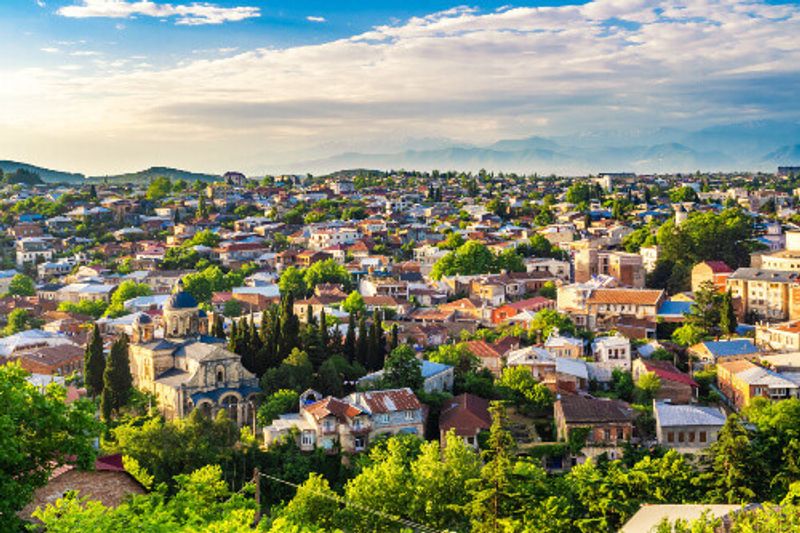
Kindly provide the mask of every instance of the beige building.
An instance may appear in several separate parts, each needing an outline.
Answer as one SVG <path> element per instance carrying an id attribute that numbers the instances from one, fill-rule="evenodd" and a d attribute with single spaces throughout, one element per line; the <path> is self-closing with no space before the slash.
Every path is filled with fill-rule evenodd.
<path id="1" fill-rule="evenodd" d="M 800 317 L 800 273 L 788 271 L 781 271 L 750 268 L 740 268 L 728 277 L 727 286 L 733 296 L 741 298 L 743 312 L 748 316 L 767 321 L 783 321 L 788 319 L 793 320 Z"/>
<path id="2" fill-rule="evenodd" d="M 196 408 L 211 416 L 224 409 L 239 426 L 252 423 L 256 408 L 255 398 L 260 391 L 257 377 L 242 366 L 240 356 L 228 350 L 221 340 L 203 335 L 207 329 L 207 321 L 196 300 L 179 284 L 163 308 L 163 337 L 157 337 L 154 324 L 147 315 L 139 315 L 132 325 L 132 337 L 129 351 L 131 368 L 135 386 L 156 396 L 160 410 L 167 419 L 184 417 Z"/>

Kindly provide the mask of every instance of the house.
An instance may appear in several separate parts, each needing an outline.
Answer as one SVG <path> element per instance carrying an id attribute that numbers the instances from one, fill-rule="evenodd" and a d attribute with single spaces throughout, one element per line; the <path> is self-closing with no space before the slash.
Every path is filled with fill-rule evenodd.
<path id="1" fill-rule="evenodd" d="M 750 339 L 743 338 L 741 339 L 736 339 L 716 341 L 704 341 L 688 348 L 688 353 L 703 365 L 710 364 L 715 364 L 719 362 L 730 361 L 745 359 L 757 359 L 761 352 Z"/>
<path id="2" fill-rule="evenodd" d="M 31 520 L 31 515 L 37 508 L 52 504 L 69 492 L 78 492 L 81 497 L 93 501 L 98 501 L 108 508 L 115 508 L 132 495 L 144 494 L 146 490 L 134 477 L 124 469 L 121 453 L 97 458 L 92 470 L 80 470 L 74 465 L 69 464 L 56 468 L 51 474 L 46 484 L 35 491 L 31 500 L 17 515 L 24 520 Z"/>
<path id="3" fill-rule="evenodd" d="M 614 335 L 612 336 L 598 337 L 592 344 L 592 351 L 596 364 L 605 368 L 610 372 L 616 369 L 627 371 L 631 371 L 631 345 L 630 340 L 620 335 Z"/>
<path id="4" fill-rule="evenodd" d="M 491 322 L 496 325 L 506 321 L 511 318 L 521 313 L 526 311 L 530 314 L 534 314 L 543 309 L 555 309 L 556 301 L 543 297 L 536 297 L 506 304 L 496 308 L 491 311 Z"/>
<path id="5" fill-rule="evenodd" d="M 24 237 L 16 241 L 16 266 L 23 267 L 27 264 L 37 264 L 43 261 L 51 261 L 55 252 L 53 245 L 52 239 L 44 237 Z"/>
<path id="6" fill-rule="evenodd" d="M 693 405 L 678 405 L 668 402 L 654 401 L 654 413 L 656 425 L 656 433 L 658 444 L 663 447 L 675 449 L 683 453 L 695 452 L 706 448 L 716 442 L 718 433 L 726 421 L 726 415 L 718 408 Z"/>
<path id="7" fill-rule="evenodd" d="M 583 357 L 586 343 L 585 340 L 561 334 L 558 328 L 554 328 L 548 337 L 544 344 L 544 348 L 555 356 L 567 358 L 578 359 Z"/>
<path id="8" fill-rule="evenodd" d="M 761 322 L 757 323 L 755 327 L 755 343 L 760 348 L 769 351 L 800 351 L 800 321 L 792 321 L 779 324 L 773 324 Z"/>
<path id="9" fill-rule="evenodd" d="M 63 287 L 57 291 L 57 300 L 60 302 L 79 302 L 82 300 L 101 300 L 106 302 L 110 301 L 111 295 L 117 286 L 97 283 L 74 283 Z"/>
<path id="10" fill-rule="evenodd" d="M 514 343 L 503 342 L 505 339 L 492 344 L 482 340 L 469 341 L 463 344 L 467 350 L 480 360 L 482 367 L 486 368 L 491 371 L 493 375 L 499 377 L 505 364 L 504 360 L 506 355 L 509 351 L 519 347 L 518 341 Z"/>
<path id="11" fill-rule="evenodd" d="M 507 353 L 505 367 L 526 367 L 537 381 L 554 380 L 556 368 L 556 358 L 546 350 L 540 347 L 530 346 L 521 349 L 513 350 Z"/>
<path id="12" fill-rule="evenodd" d="M 632 319 L 651 323 L 653 332 L 658 311 L 665 298 L 664 290 L 643 289 L 611 288 L 606 287 L 598 288 L 596 284 L 585 283 L 559 287 L 557 295 L 557 309 L 570 315 L 578 326 L 590 329 L 613 329 L 617 323 Z"/>
<path id="13" fill-rule="evenodd" d="M 29 372 L 39 374 L 66 376 L 74 372 L 82 373 L 84 362 L 84 349 L 75 344 L 60 344 L 62 345 L 50 346 L 46 345 L 16 350 L 9 359 L 18 361 L 22 368 Z"/>
<path id="14" fill-rule="evenodd" d="M 586 431 L 585 444 L 582 455 L 589 457 L 607 453 L 611 459 L 621 456 L 620 446 L 624 443 L 630 441 L 633 436 L 633 424 L 636 414 L 629 404 L 620 400 L 602 399 L 566 394 L 555 402 L 554 413 L 558 439 L 562 441 L 568 441 L 573 434 Z"/>
<path id="15" fill-rule="evenodd" d="M 689 375 L 680 371 L 671 363 L 667 361 L 640 358 L 633 361 L 632 366 L 632 375 L 635 382 L 644 374 L 653 373 L 660 379 L 661 385 L 655 396 L 657 400 L 668 400 L 676 404 L 686 404 L 692 402 L 697 398 L 699 386 Z"/>
<path id="16" fill-rule="evenodd" d="M 727 288 L 727 280 L 733 271 L 724 261 L 704 261 L 697 264 L 692 268 L 691 275 L 691 288 L 693 292 L 697 292 L 704 283 L 711 283 L 717 291 L 724 292 Z"/>
<path id="17" fill-rule="evenodd" d="M 433 362 L 428 360 L 421 360 L 421 372 L 423 380 L 423 388 L 427 393 L 446 392 L 452 391 L 454 376 L 454 367 L 445 364 Z M 366 385 L 367 387 L 372 382 L 380 380 L 384 374 L 384 370 L 380 370 L 367 374 L 356 381 L 358 386 Z"/>
<path id="18" fill-rule="evenodd" d="M 480 397 L 466 392 L 446 401 L 441 409 L 439 425 L 440 435 L 440 442 L 444 447 L 446 434 L 452 430 L 469 445 L 477 449 L 479 446 L 478 437 L 481 431 L 487 431 L 491 425 L 491 417 L 488 410 L 489 401 Z"/>
<path id="19" fill-rule="evenodd" d="M 767 369 L 747 360 L 737 360 L 717 364 L 717 383 L 720 390 L 731 403 L 739 409 L 748 406 L 754 397 L 763 397 L 775 401 L 790 398 L 800 397 L 800 386 L 780 373 Z"/>

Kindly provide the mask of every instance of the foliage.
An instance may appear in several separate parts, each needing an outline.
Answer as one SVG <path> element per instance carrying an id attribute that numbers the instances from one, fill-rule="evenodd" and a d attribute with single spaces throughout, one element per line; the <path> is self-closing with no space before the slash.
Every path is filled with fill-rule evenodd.
<path id="1" fill-rule="evenodd" d="M 330 283 L 341 284 L 346 287 L 350 285 L 350 274 L 343 266 L 339 264 L 333 259 L 328 259 L 316 262 L 307 268 L 304 273 L 304 279 L 306 286 L 309 290 L 313 289 L 316 285 L 324 283 Z"/>
<path id="2" fill-rule="evenodd" d="M 58 310 L 70 313 L 86 315 L 90 316 L 96 319 L 101 317 L 108 307 L 108 303 L 101 299 L 93 300 L 84 299 L 77 302 L 61 302 L 58 307 Z"/>
<path id="3" fill-rule="evenodd" d="M 127 336 L 123 335 L 112 344 L 109 357 L 106 363 L 103 375 L 103 387 L 101 395 L 101 409 L 103 416 L 106 421 L 110 420 L 112 413 L 117 412 L 128 403 L 131 395 L 133 384 L 129 361 Z"/>
<path id="4" fill-rule="evenodd" d="M 294 266 L 290 266 L 283 271 L 278 282 L 281 295 L 286 295 L 290 294 L 295 298 L 304 298 L 308 290 L 302 270 Z"/>
<path id="5" fill-rule="evenodd" d="M 172 497 L 168 496 L 163 485 L 150 494 L 137 495 L 115 508 L 106 507 L 100 502 L 83 499 L 78 495 L 70 494 L 43 509 L 36 512 L 35 516 L 48 532 L 65 533 L 78 530 L 93 531 L 174 531 L 178 532 L 213 531 L 243 532 L 250 531 L 255 515 L 255 503 L 252 497 L 252 486 L 248 486 L 244 492 L 234 493 L 229 489 L 219 465 L 207 465 L 188 474 L 177 475 L 173 481 L 178 490 Z"/>
<path id="6" fill-rule="evenodd" d="M 2 336 L 10 336 L 33 328 L 42 322 L 38 319 L 34 318 L 27 309 L 17 308 L 11 311 L 6 318 L 7 322 L 6 326 L 2 329 Z"/>
<path id="7" fill-rule="evenodd" d="M 171 181 L 166 177 L 160 176 L 153 179 L 148 186 L 145 195 L 146 200 L 157 201 L 162 199 L 171 193 L 172 189 Z"/>
<path id="8" fill-rule="evenodd" d="M 101 427 L 94 417 L 95 406 L 87 400 L 80 400 L 70 403 L 66 403 L 66 389 L 53 382 L 42 391 L 26 380 L 27 373 L 14 363 L 0 366 L 0 434 L 0 512 L 0 531 L 15 531 L 18 525 L 16 513 L 29 502 L 35 489 L 46 484 L 53 469 L 73 461 L 82 468 L 88 468 L 94 463 L 95 453 L 93 442 L 100 432 Z"/>
<path id="9" fill-rule="evenodd" d="M 100 333 L 98 325 L 95 323 L 85 350 L 84 359 L 84 384 L 88 392 L 92 397 L 96 397 L 102 392 L 104 384 L 104 374 L 106 363 L 104 352 L 103 339 Z"/>
<path id="10" fill-rule="evenodd" d="M 299 396 L 298 392 L 290 389 L 279 389 L 267 397 L 260 406 L 258 412 L 258 422 L 262 425 L 268 425 L 280 415 L 285 413 L 294 412 L 299 406 Z"/>
<path id="11" fill-rule="evenodd" d="M 16 274 L 11 279 L 8 290 L 8 294 L 12 296 L 34 296 L 36 292 L 35 284 L 33 279 L 23 274 Z"/>
<path id="12" fill-rule="evenodd" d="M 498 386 L 508 400 L 513 400 L 513 404 L 539 412 L 544 411 L 552 407 L 554 400 L 553 395 L 546 386 L 536 381 L 529 369 L 523 366 L 505 367 L 497 382 Z"/>
<path id="13" fill-rule="evenodd" d="M 468 241 L 455 250 L 449 253 L 437 261 L 434 265 L 430 275 L 432 279 L 438 280 L 445 276 L 450 276 L 458 274 L 464 275 L 496 273 L 503 269 L 511 271 L 524 271 L 524 266 L 520 257 L 512 250 L 496 255 L 483 244 L 476 241 Z"/>
<path id="14" fill-rule="evenodd" d="M 354 315 L 362 315 L 366 310 L 366 305 L 363 296 L 359 292 L 354 290 L 347 297 L 342 304 L 342 310 Z"/>
<path id="15" fill-rule="evenodd" d="M 536 313 L 531 321 L 529 332 L 530 338 L 538 338 L 543 340 L 550 336 L 556 329 L 562 334 L 569 335 L 576 335 L 576 328 L 571 318 L 567 315 L 551 309 L 542 309 Z"/>
<path id="16" fill-rule="evenodd" d="M 385 388 L 399 388 L 408 387 L 414 390 L 421 389 L 424 382 L 422 374 L 422 363 L 412 348 L 407 345 L 400 345 L 392 351 L 386 359 L 384 370 L 384 374 L 381 381 L 381 386 Z"/>
<path id="17" fill-rule="evenodd" d="M 152 290 L 146 283 L 140 283 L 130 280 L 126 280 L 121 283 L 112 294 L 110 303 L 103 316 L 115 318 L 123 315 L 127 313 L 124 304 L 128 300 L 142 296 L 148 296 L 152 294 Z"/>

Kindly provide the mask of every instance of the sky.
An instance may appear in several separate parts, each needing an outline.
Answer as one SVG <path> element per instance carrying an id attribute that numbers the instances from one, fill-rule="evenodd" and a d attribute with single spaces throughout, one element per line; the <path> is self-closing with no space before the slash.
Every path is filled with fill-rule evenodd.
<path id="1" fill-rule="evenodd" d="M 797 2 L 753 0 L 600 0 L 585 2 L 482 2 L 465 4 L 438 0 L 313 0 L 1 0 L 0 5 L 0 157 L 89 174 L 109 174 L 160 165 L 214 173 L 235 169 L 257 174 L 346 151 L 376 153 L 455 142 L 481 145 L 511 138 L 664 127 L 695 128 L 747 120 L 800 118 L 800 7 Z"/>

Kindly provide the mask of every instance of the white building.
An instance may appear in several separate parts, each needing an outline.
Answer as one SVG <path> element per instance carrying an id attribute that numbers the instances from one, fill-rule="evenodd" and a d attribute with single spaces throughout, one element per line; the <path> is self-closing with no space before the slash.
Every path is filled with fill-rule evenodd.
<path id="1" fill-rule="evenodd" d="M 631 371 L 631 347 L 630 340 L 623 336 L 619 335 L 598 337 L 592 344 L 592 351 L 596 364 L 597 364 L 611 371 L 616 368 L 627 371 Z"/>

